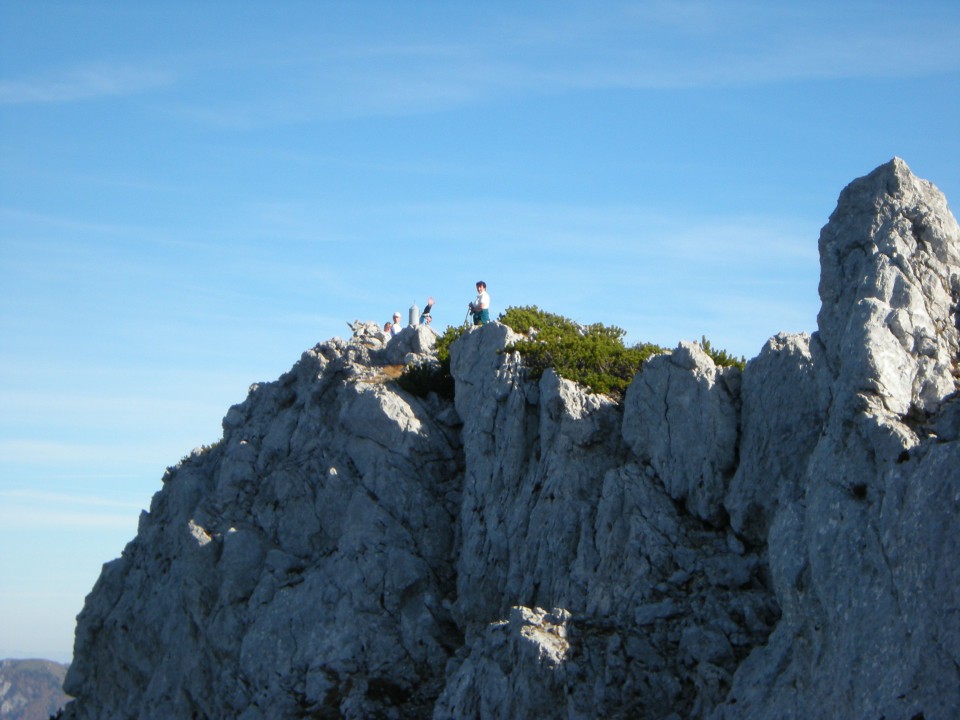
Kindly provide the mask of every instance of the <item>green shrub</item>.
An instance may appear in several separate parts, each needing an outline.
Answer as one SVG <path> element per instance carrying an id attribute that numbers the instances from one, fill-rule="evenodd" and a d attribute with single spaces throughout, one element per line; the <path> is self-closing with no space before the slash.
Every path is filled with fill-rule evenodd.
<path id="1" fill-rule="evenodd" d="M 546 368 L 552 368 L 563 378 L 575 381 L 590 388 L 594 392 L 621 397 L 627 387 L 646 359 L 665 350 L 658 346 L 647 343 L 626 347 L 623 342 L 625 331 L 617 326 L 606 326 L 599 323 L 583 326 L 565 317 L 543 311 L 535 306 L 510 307 L 499 316 L 498 320 L 528 337 L 515 343 L 507 349 L 519 352 L 524 358 L 532 379 L 538 379 Z"/>
<path id="2" fill-rule="evenodd" d="M 404 389 L 411 393 L 420 397 L 425 397 L 431 392 L 437 393 L 440 397 L 450 400 L 454 399 L 455 384 L 450 371 L 450 345 L 465 332 L 467 326 L 448 326 L 444 332 L 438 338 L 436 344 L 436 362 L 417 365 L 409 365 L 397 379 L 398 384 Z"/>
<path id="3" fill-rule="evenodd" d="M 700 347 L 714 362 L 717 366 L 728 367 L 732 366 L 737 367 L 741 370 L 745 369 L 746 359 L 744 356 L 738 358 L 722 349 L 714 349 L 705 336 L 701 336 L 701 340 Z"/>
<path id="4" fill-rule="evenodd" d="M 450 359 L 449 349 L 451 344 L 462 336 L 469 326 L 464 325 L 459 326 L 448 326 L 442 334 L 438 338 L 436 344 L 436 351 L 438 362 L 445 363 L 448 371 Z"/>
<path id="5" fill-rule="evenodd" d="M 526 336 L 506 349 L 522 354 L 531 379 L 538 380 L 545 369 L 552 368 L 563 378 L 580 383 L 594 392 L 607 394 L 620 399 L 633 378 L 648 358 L 667 351 L 661 347 L 647 342 L 629 347 L 624 345 L 625 331 L 619 327 L 600 324 L 581 325 L 568 318 L 541 310 L 537 306 L 507 307 L 497 320 Z M 436 362 L 408 366 L 397 380 L 401 387 L 415 395 L 424 397 L 433 392 L 446 399 L 454 399 L 455 384 L 450 372 L 450 345 L 466 331 L 467 326 L 448 326 L 436 342 Z M 726 351 L 714 349 L 704 335 L 699 344 L 718 366 L 735 366 L 743 369 L 746 361 L 744 357 L 737 358 Z"/>

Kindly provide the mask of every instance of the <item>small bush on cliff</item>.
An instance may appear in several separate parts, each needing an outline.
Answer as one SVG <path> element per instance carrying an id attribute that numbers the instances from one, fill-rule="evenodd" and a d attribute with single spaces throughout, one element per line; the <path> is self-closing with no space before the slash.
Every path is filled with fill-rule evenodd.
<path id="1" fill-rule="evenodd" d="M 459 338 L 466 329 L 466 326 L 448 326 L 444 332 L 438 338 L 436 344 L 436 362 L 418 365 L 409 365 L 397 381 L 402 388 L 415 395 L 425 397 L 431 392 L 435 392 L 441 397 L 452 400 L 454 396 L 455 384 L 450 371 L 450 357 L 449 348 L 452 342 Z"/>
<path id="2" fill-rule="evenodd" d="M 714 362 L 718 366 L 728 367 L 730 366 L 737 367 L 741 370 L 745 369 L 746 359 L 744 356 L 738 358 L 722 349 L 714 349 L 705 336 L 701 336 L 701 340 L 700 347 Z"/>
<path id="3" fill-rule="evenodd" d="M 665 351 L 660 347 L 649 342 L 628 347 L 622 342 L 626 331 L 618 327 L 599 324 L 581 325 L 567 318 L 541 310 L 537 306 L 508 307 L 497 319 L 515 331 L 527 335 L 526 339 L 514 343 L 509 349 L 521 353 L 533 379 L 538 379 L 546 368 L 552 368 L 562 377 L 589 387 L 592 391 L 620 397 L 648 357 Z"/>

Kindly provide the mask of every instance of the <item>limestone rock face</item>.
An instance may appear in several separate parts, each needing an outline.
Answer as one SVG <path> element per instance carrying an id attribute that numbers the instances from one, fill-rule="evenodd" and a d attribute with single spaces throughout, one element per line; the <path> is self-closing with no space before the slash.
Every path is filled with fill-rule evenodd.
<path id="1" fill-rule="evenodd" d="M 74 662 L 67 677 L 68 718 L 548 718 L 951 718 L 960 715 L 960 562 L 960 398 L 957 394 L 960 232 L 940 193 L 896 159 L 849 185 L 822 233 L 819 330 L 812 335 L 775 335 L 743 370 L 720 367 L 693 342 L 648 361 L 619 404 L 548 371 L 534 380 L 510 344 L 520 336 L 499 322 L 467 329 L 450 349 L 455 401 L 411 396 L 394 379 L 397 365 L 431 360 L 436 337 L 430 328 L 409 328 L 389 339 L 371 323 L 351 323 L 352 338 L 317 344 L 276 382 L 259 384 L 225 415 L 221 442 L 193 453 L 167 472 L 135 539 L 104 570 L 79 617 Z"/>
<path id="2" fill-rule="evenodd" d="M 826 373 L 818 372 L 814 357 L 821 347 L 808 336 L 779 334 L 766 343 L 757 357 L 749 361 L 742 375 L 742 402 L 739 444 L 739 464 L 723 501 L 734 530 L 755 543 L 764 543 L 778 506 L 802 499 L 807 461 L 820 437 L 826 405 L 829 400 L 829 386 Z"/>
<path id="3" fill-rule="evenodd" d="M 785 469 L 769 432 L 759 427 L 749 433 L 751 395 L 744 398 L 744 441 L 734 491 L 727 499 L 735 526 L 749 526 L 751 513 L 760 520 L 755 533 L 767 526 L 767 556 L 782 617 L 770 639 L 741 665 L 726 703 L 716 709 L 717 718 L 800 718 L 836 716 L 838 707 L 849 717 L 955 717 L 960 710 L 958 619 L 953 609 L 960 600 L 960 565 L 949 556 L 960 525 L 960 447 L 957 442 L 958 310 L 960 303 L 960 231 L 941 194 L 931 185 L 914 177 L 902 161 L 895 159 L 847 187 L 820 238 L 822 274 L 819 330 L 809 341 L 809 356 L 791 349 L 800 362 L 783 375 L 793 388 L 770 389 L 762 403 L 788 398 L 795 412 L 772 409 L 769 431 L 784 433 L 780 445 L 795 444 L 794 469 Z M 749 391 L 752 372 L 771 360 L 767 348 L 745 371 L 744 392 Z M 747 444 L 750 433 L 766 450 Z"/>
<path id="4" fill-rule="evenodd" d="M 955 363 L 960 347 L 956 301 L 960 288 L 960 247 L 957 243 L 960 230 L 941 193 L 928 182 L 915 178 L 902 160 L 896 159 L 846 187 L 819 241 L 821 264 L 819 331 L 826 351 L 826 362 L 850 393 L 869 392 L 886 410 L 902 415 L 912 410 L 935 411 L 942 399 L 955 390 L 957 368 Z"/>
<path id="5" fill-rule="evenodd" d="M 760 558 L 724 528 L 715 528 L 677 509 L 655 467 L 638 462 L 628 447 L 622 410 L 606 397 L 594 395 L 549 371 L 536 383 L 527 380 L 519 358 L 502 350 L 513 337 L 509 328 L 491 324 L 471 331 L 451 348 L 467 468 L 461 510 L 456 617 L 466 639 L 448 667 L 448 683 L 436 705 L 435 718 L 475 717 L 478 705 L 488 718 L 607 717 L 630 711 L 638 716 L 663 717 L 673 711 L 699 715 L 722 699 L 736 667 L 736 658 L 766 638 L 779 611 L 770 592 L 762 587 Z M 564 653 L 543 649 L 563 645 L 527 628 L 543 623 L 545 608 L 552 608 L 550 627 L 563 627 Z M 718 371 L 700 350 L 690 349 L 710 377 L 708 392 Z M 736 413 L 726 417 L 736 435 Z M 683 371 L 700 381 L 688 362 Z"/>
<path id="6" fill-rule="evenodd" d="M 623 427 L 624 436 L 640 459 L 651 464 L 665 483 L 668 492 L 675 500 L 685 500 L 688 508 L 697 516 L 718 525 L 722 524 L 722 503 L 729 480 L 736 468 L 740 387 L 740 371 L 736 368 L 719 368 L 697 344 L 682 342 L 672 353 L 651 359 L 628 389 Z"/>
<path id="7" fill-rule="evenodd" d="M 80 617 L 75 659 L 65 684 L 82 697 L 96 687 L 95 698 L 74 703 L 75 717 L 110 718 L 232 717 L 375 716 L 384 705 L 406 707 L 412 715 L 428 714 L 443 678 L 447 654 L 463 642 L 449 610 L 455 591 L 453 551 L 463 472 L 456 415 L 437 401 L 414 399 L 377 373 L 365 344 L 331 341 L 306 352 L 292 370 L 274 383 L 253 386 L 246 402 L 232 408 L 224 420 L 224 437 L 216 447 L 196 452 L 170 471 L 122 557 L 106 566 Z"/>

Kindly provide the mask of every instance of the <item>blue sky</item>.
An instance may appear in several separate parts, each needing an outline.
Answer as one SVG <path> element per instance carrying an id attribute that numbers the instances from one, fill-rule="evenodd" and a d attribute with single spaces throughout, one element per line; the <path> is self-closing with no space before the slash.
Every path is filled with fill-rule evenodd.
<path id="1" fill-rule="evenodd" d="M 633 342 L 675 343 L 705 335 L 716 345 L 751 358 L 776 332 L 814 331 L 819 307 L 817 237 L 844 185 L 897 155 L 953 199 L 960 198 L 960 5 L 952 0 L 910 2 L 322 2 L 0 2 L 0 618 L 0 657 L 71 658 L 74 619 L 105 562 L 119 555 L 168 465 L 220 436 L 220 419 L 254 382 L 275 379 L 317 341 L 348 333 L 345 321 L 386 319 L 433 294 L 438 326 L 461 323 L 476 280 L 487 281 L 495 314 L 510 305 L 533 304 L 581 321 L 619 325 Z"/>

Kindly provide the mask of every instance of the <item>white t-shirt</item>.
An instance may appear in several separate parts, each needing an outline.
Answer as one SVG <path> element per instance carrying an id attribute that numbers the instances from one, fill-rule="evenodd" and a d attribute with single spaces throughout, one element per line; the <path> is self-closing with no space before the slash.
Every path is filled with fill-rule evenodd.
<path id="1" fill-rule="evenodd" d="M 474 303 L 474 308 L 478 311 L 482 309 L 489 309 L 490 300 L 489 296 L 486 290 L 482 290 L 478 295 Z"/>
<path id="2" fill-rule="evenodd" d="M 392 323 L 391 329 L 391 336 L 397 335 L 402 331 L 401 321 L 397 320 Z"/>

